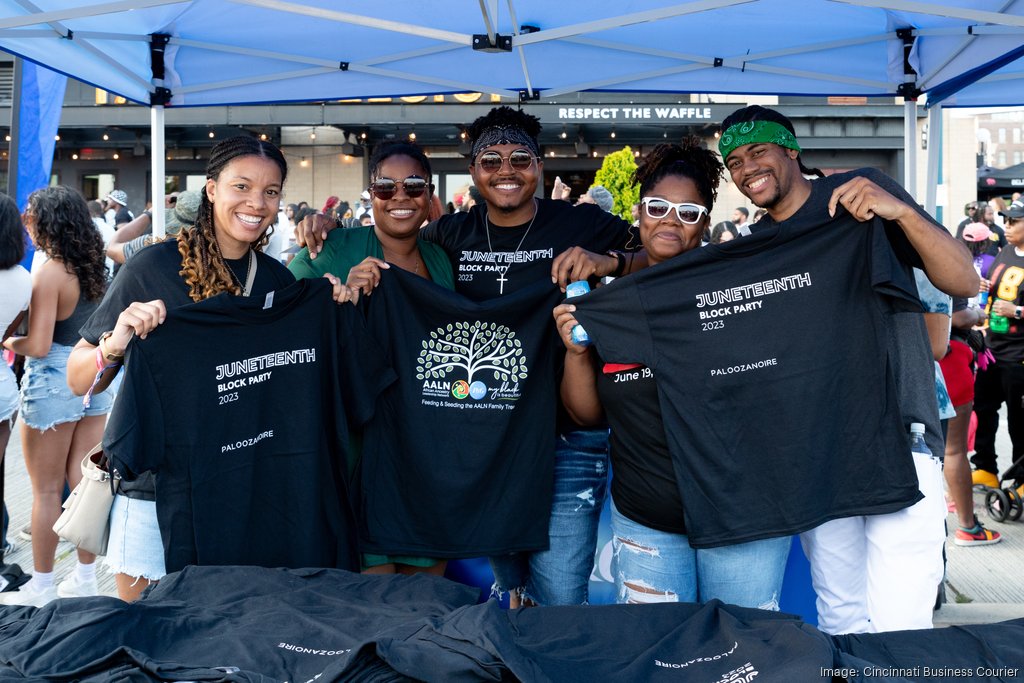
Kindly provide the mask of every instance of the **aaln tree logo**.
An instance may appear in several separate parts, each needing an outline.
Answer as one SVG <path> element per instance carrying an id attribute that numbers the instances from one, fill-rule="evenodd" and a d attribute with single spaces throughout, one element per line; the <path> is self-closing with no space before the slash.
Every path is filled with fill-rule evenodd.
<path id="1" fill-rule="evenodd" d="M 472 323 L 457 322 L 430 332 L 430 339 L 423 341 L 417 364 L 417 378 L 421 380 L 431 378 L 444 379 L 452 369 L 460 368 L 467 372 L 466 382 L 471 383 L 477 373 L 492 372 L 494 380 L 514 382 L 527 377 L 527 369 L 521 342 L 510 328 L 500 324 L 476 321 Z"/>

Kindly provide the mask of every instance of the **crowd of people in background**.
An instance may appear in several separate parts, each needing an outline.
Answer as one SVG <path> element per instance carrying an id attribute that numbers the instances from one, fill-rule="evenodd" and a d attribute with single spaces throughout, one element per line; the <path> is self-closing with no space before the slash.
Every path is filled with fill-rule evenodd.
<path id="1" fill-rule="evenodd" d="M 804 166 L 791 122 L 769 108 L 742 108 L 725 120 L 717 153 L 694 138 L 659 146 L 642 160 L 633 179 L 641 197 L 628 219 L 614 214 L 615 196 L 597 184 L 573 199 L 571 188 L 556 177 L 550 198 L 544 197 L 538 119 L 507 107 L 496 108 L 469 126 L 471 183 L 444 205 L 435 193 L 430 160 L 414 143 L 381 145 L 369 161 L 369 185 L 357 198 L 281 204 L 288 167 L 279 149 L 249 136 L 232 137 L 213 148 L 203 187 L 164 196 L 164 238 L 155 237 L 151 210 L 133 216 L 121 189 L 89 203 L 71 187 L 51 187 L 33 193 L 24 212 L 0 196 L 0 321 L 4 349 L 27 358 L 19 390 L 6 363 L 0 369 L 0 449 L 5 448 L 16 415 L 32 487 L 33 578 L 17 591 L 0 594 L 1 602 L 41 605 L 56 597 L 96 595 L 95 556 L 80 550 L 74 574 L 54 586 L 55 521 L 65 489 L 79 483 L 81 458 L 99 442 L 133 343 L 160 328 L 169 312 L 225 294 L 270 297 L 298 280 L 327 278 L 336 304 L 370 307 L 387 270 L 396 269 L 477 303 L 503 299 L 548 279 L 563 291 L 573 281 L 608 282 L 698 251 L 729 258 L 767 234 L 879 222 L 892 245 L 894 270 L 918 273 L 907 306 L 889 319 L 886 331 L 905 428 L 919 422 L 933 454 L 945 457 L 945 479 L 959 523 L 954 542 L 966 546 L 996 543 L 1000 534 L 985 528 L 974 513 L 971 485 L 999 486 L 994 447 L 999 407 L 1005 401 L 1015 462 L 1024 457 L 1024 323 L 1024 204 L 970 203 L 954 237 L 923 212 L 894 181 L 868 169 L 828 177 Z M 549 495 L 548 544 L 491 555 L 495 595 L 510 594 L 512 606 L 587 604 L 600 510 L 610 487 L 617 598 L 623 603 L 718 600 L 776 610 L 790 543 L 798 534 L 811 565 L 821 628 L 833 633 L 927 627 L 941 578 L 944 510 L 938 463 L 910 452 L 871 454 L 864 462 L 899 460 L 912 487 L 899 490 L 901 480 L 877 482 L 884 506 L 830 510 L 812 524 L 772 527 L 746 540 L 691 547 L 692 500 L 681 496 L 680 477 L 701 478 L 680 469 L 676 433 L 665 427 L 656 375 L 634 358 L 606 358 L 576 337 L 576 306 L 535 311 L 563 342 L 552 367 L 531 369 L 559 376 L 558 412 L 549 416 L 555 442 L 552 471 L 517 473 Z M 165 574 L 164 545 L 154 482 L 160 471 L 121 482 L 113 507 L 107 561 L 122 599 L 133 600 Z M 374 573 L 444 573 L 448 557 L 424 552 L 362 552 L 354 569 Z M 711 225 L 710 214 L 726 173 L 752 205 L 733 208 L 730 219 Z M 345 470 L 360 496 L 383 484 L 360 480 L 362 444 L 356 429 Z M 30 280 L 18 264 L 24 252 L 23 228 L 38 253 Z M 973 475 L 967 459 L 970 415 L 977 414 Z M 779 508 L 812 491 L 777 491 Z M 974 369 L 987 348 L 995 358 L 982 373 Z M 743 476 L 758 479 L 761 462 L 751 464 Z"/>

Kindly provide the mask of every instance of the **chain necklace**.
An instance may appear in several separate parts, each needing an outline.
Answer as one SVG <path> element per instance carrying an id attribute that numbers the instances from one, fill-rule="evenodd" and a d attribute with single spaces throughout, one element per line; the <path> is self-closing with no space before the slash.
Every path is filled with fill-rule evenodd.
<path id="1" fill-rule="evenodd" d="M 499 295 L 503 295 L 503 289 L 504 285 L 508 280 L 506 275 L 520 250 L 539 212 L 539 207 L 535 198 L 534 201 L 534 213 L 528 226 L 511 257 L 503 270 L 499 268 L 499 275 L 496 280 L 499 284 Z M 490 230 L 489 210 L 485 215 L 486 225 L 485 224 L 489 253 L 493 256 L 494 253 L 491 241 Z"/>
<path id="2" fill-rule="evenodd" d="M 245 273 L 245 282 L 239 279 L 231 267 L 225 263 L 225 265 L 232 278 L 241 291 L 241 296 L 249 296 L 250 291 L 252 286 L 252 282 L 250 278 L 250 273 L 256 259 L 254 250 L 250 249 L 248 252 L 249 257 L 247 261 Z"/>

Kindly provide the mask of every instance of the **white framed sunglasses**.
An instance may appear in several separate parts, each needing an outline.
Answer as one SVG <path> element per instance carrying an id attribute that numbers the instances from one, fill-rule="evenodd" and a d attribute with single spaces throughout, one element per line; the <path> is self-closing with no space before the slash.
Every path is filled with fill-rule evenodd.
<path id="1" fill-rule="evenodd" d="M 675 209 L 678 219 L 685 224 L 693 225 L 699 222 L 703 216 L 708 214 L 707 208 L 698 204 L 688 203 L 675 203 L 661 197 L 646 197 L 641 200 L 646 214 L 649 218 L 658 219 L 666 217 L 672 209 Z"/>

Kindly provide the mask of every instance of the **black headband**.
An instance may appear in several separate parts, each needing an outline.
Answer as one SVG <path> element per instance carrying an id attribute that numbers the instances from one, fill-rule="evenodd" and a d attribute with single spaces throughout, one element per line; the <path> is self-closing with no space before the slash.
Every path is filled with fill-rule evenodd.
<path id="1" fill-rule="evenodd" d="M 474 159 L 485 148 L 501 144 L 518 144 L 528 148 L 536 156 L 540 156 L 539 146 L 535 138 L 531 137 L 525 130 L 516 126 L 494 126 L 487 129 L 474 141 L 471 154 Z"/>

